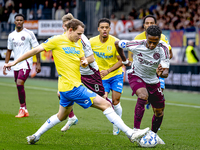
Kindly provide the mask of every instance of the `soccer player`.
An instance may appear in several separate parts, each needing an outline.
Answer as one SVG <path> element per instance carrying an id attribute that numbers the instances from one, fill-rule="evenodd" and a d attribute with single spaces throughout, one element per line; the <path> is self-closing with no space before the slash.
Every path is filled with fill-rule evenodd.
<path id="1" fill-rule="evenodd" d="M 6 71 L 6 69 L 10 70 L 12 65 L 13 66 L 22 61 L 32 56 L 45 50 L 47 51 L 52 50 L 53 55 L 56 68 L 59 75 L 58 84 L 58 88 L 60 95 L 60 104 L 58 113 L 50 117 L 37 131 L 37 132 L 32 135 L 27 137 L 28 144 L 33 144 L 37 142 L 40 138 L 42 134 L 43 134 L 54 126 L 67 118 L 73 106 L 74 102 L 78 103 L 82 107 L 86 109 L 90 107 L 93 107 L 103 111 L 103 114 L 107 117 L 110 122 L 114 124 L 124 132 L 130 140 L 132 142 L 143 136 L 148 132 L 149 128 L 146 128 L 142 130 L 134 130 L 125 125 L 122 119 L 116 114 L 111 105 L 108 101 L 101 97 L 97 94 L 84 87 L 81 82 L 80 65 L 83 67 L 87 67 L 88 63 L 84 55 L 84 51 L 82 49 L 82 45 L 80 40 L 81 36 L 84 32 L 84 24 L 80 21 L 76 19 L 72 19 L 66 24 L 67 30 L 64 34 L 51 37 L 43 43 L 39 45 L 39 46 L 28 52 L 13 62 L 4 65 L 3 70 Z"/>
<path id="2" fill-rule="evenodd" d="M 102 80 L 100 74 L 99 69 L 96 62 L 94 58 L 93 52 L 91 48 L 90 42 L 84 34 L 82 34 L 80 39 L 83 46 L 83 51 L 84 49 L 85 56 L 88 62 L 89 63 L 87 67 L 83 68 L 84 67 L 80 67 L 81 79 L 82 83 L 89 89 L 94 92 L 103 97 L 109 101 L 109 99 L 103 95 L 105 95 L 105 93 L 104 88 L 102 82 Z M 65 125 L 61 130 L 61 131 L 65 131 L 70 129 L 71 126 L 77 124 L 78 120 L 72 109 L 71 113 L 70 111 L 68 122 Z M 70 13 L 67 14 L 62 17 L 63 24 L 63 28 L 66 33 L 67 30 L 66 25 L 70 19 L 71 20 L 74 19 L 73 15 Z M 60 97 L 59 91 L 58 93 L 58 97 Z"/>
<path id="3" fill-rule="evenodd" d="M 152 120 L 152 125 L 151 130 L 156 134 L 161 124 L 163 119 L 165 103 L 165 99 L 161 89 L 159 80 L 157 74 L 165 79 L 168 75 L 169 69 L 169 57 L 168 46 L 170 46 L 161 40 L 160 40 L 162 32 L 159 27 L 155 25 L 152 25 L 146 29 L 146 35 L 147 39 L 143 40 L 135 40 L 128 42 L 123 40 L 115 42 L 115 44 L 124 64 L 126 65 L 130 65 L 130 62 L 126 58 L 124 54 L 123 49 L 133 52 L 133 62 L 131 66 L 131 70 L 129 71 L 128 76 L 130 86 L 133 91 L 132 95 L 136 94 L 138 98 L 135 108 L 134 121 L 134 128 L 139 129 L 143 116 L 145 109 L 145 105 L 148 101 L 151 103 L 154 113 Z"/>
<path id="4" fill-rule="evenodd" d="M 152 15 L 148 15 L 144 17 L 143 22 L 144 32 L 141 33 L 134 38 L 134 40 L 142 40 L 146 39 L 146 31 L 148 27 L 152 25 L 156 25 L 157 21 L 156 18 Z M 161 40 L 168 44 L 169 46 L 169 54 L 170 60 L 173 56 L 173 55 L 171 47 L 169 44 L 167 37 L 163 34 L 161 34 L 161 36 L 160 40 Z M 162 91 L 163 92 L 165 88 L 165 82 L 164 78 L 160 77 L 159 78 Z M 150 108 L 150 104 L 149 102 L 146 106 L 147 110 L 148 109 Z"/>
<path id="5" fill-rule="evenodd" d="M 108 97 L 108 93 L 109 93 L 111 89 L 112 92 L 112 101 L 115 112 L 121 117 L 122 115 L 122 108 L 120 103 L 120 99 L 123 88 L 123 78 L 122 61 L 115 47 L 115 41 L 120 40 L 113 36 L 109 35 L 110 27 L 110 20 L 106 18 L 101 18 L 98 23 L 98 27 L 99 35 L 96 36 L 90 39 L 91 46 L 94 53 L 95 60 L 97 61 L 97 65 L 99 66 L 100 73 L 101 75 L 106 97 Z M 120 131 L 114 124 L 113 127 L 113 135 L 118 135 Z"/>
<path id="6" fill-rule="evenodd" d="M 15 24 L 16 28 L 13 32 L 9 34 L 8 39 L 6 56 L 5 60 L 5 64 L 9 62 L 10 57 L 12 50 L 14 53 L 14 60 L 18 59 L 19 57 L 28 51 L 33 47 L 37 47 L 39 44 L 33 32 L 23 27 L 25 17 L 21 14 L 17 14 L 15 17 Z M 20 106 L 19 113 L 14 117 L 20 118 L 24 117 L 28 117 L 29 115 L 28 111 L 26 107 L 26 99 L 24 87 L 24 84 L 27 79 L 32 68 L 32 64 L 33 62 L 32 57 L 28 59 L 21 62 L 15 66 L 14 67 L 14 74 L 15 82 L 17 87 L 18 95 Z M 37 59 L 36 70 L 38 74 L 41 71 L 40 60 L 40 54 L 37 54 Z M 4 70 L 2 74 L 7 75 L 7 74 Z"/>

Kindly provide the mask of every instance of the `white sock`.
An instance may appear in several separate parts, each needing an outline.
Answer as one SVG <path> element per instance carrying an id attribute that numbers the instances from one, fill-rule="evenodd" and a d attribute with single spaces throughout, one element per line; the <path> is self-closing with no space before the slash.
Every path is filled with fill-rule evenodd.
<path id="1" fill-rule="evenodd" d="M 58 118 L 56 113 L 55 115 L 51 116 L 38 130 L 34 135 L 38 138 L 36 139 L 39 139 L 41 135 L 50 129 L 57 124 L 61 122 Z"/>
<path id="2" fill-rule="evenodd" d="M 108 108 L 107 109 L 103 111 L 103 114 L 107 117 L 109 121 L 115 125 L 122 131 L 130 138 L 133 133 L 133 130 L 127 126 L 119 116 L 119 115 L 116 114 L 114 110 L 110 107 Z"/>
<path id="3" fill-rule="evenodd" d="M 74 116 L 68 119 L 73 119 L 74 120 L 78 118 L 74 115 Z"/>
<path id="4" fill-rule="evenodd" d="M 113 105 L 115 111 L 121 118 L 122 114 L 122 108 L 120 102 L 116 105 Z"/>

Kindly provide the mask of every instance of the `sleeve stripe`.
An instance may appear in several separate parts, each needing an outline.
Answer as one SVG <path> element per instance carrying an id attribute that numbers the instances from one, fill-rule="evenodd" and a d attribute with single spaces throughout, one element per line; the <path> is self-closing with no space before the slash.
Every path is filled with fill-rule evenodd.
<path id="1" fill-rule="evenodd" d="M 128 42 L 126 47 L 137 46 L 135 45 L 140 45 L 144 44 L 145 40 L 141 40 L 143 41 L 132 41 Z"/>
<path id="2" fill-rule="evenodd" d="M 165 53 L 165 57 L 168 58 L 169 58 L 169 52 L 168 54 L 169 49 L 164 45 L 160 43 L 159 46 L 159 47 L 163 48 L 163 49 Z"/>

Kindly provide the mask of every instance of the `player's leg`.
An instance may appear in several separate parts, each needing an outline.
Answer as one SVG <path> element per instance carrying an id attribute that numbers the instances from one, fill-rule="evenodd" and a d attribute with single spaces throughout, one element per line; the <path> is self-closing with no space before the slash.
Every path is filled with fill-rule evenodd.
<path id="1" fill-rule="evenodd" d="M 60 92 L 60 104 L 58 113 L 50 117 L 40 128 L 37 132 L 32 135 L 27 137 L 27 140 L 28 144 L 33 144 L 37 142 L 42 134 L 43 134 L 54 126 L 67 118 L 72 109 L 74 103 L 73 99 L 72 99 L 76 92 L 76 90 L 74 93 L 74 88 L 73 90 L 65 92 Z"/>
<path id="2" fill-rule="evenodd" d="M 151 87 L 149 88 L 157 89 L 154 93 L 150 93 L 149 100 L 150 101 L 153 108 L 154 114 L 152 120 L 152 125 L 151 130 L 156 133 L 157 133 L 157 132 L 160 127 L 161 126 L 164 114 L 165 100 L 165 99 L 159 84 L 155 84 L 157 85 L 151 85 Z"/>
<path id="3" fill-rule="evenodd" d="M 103 111 L 103 113 L 107 118 L 110 122 L 117 126 L 120 130 L 124 132 L 131 141 L 132 142 L 146 134 L 148 132 L 149 128 L 145 128 L 144 130 L 138 130 L 136 131 L 128 127 L 123 121 L 120 117 L 121 116 L 117 115 L 111 106 L 111 104 L 107 101 L 98 95 L 93 100 L 92 108 L 93 107 L 94 107 Z"/>
<path id="4" fill-rule="evenodd" d="M 70 112 L 71 112 L 72 106 L 66 107 L 64 107 L 60 105 L 59 108 L 59 112 L 56 114 L 55 114 L 48 119 L 37 131 L 37 132 L 32 135 L 27 137 L 27 140 L 28 144 L 34 144 L 38 141 L 39 141 L 40 138 L 42 134 L 43 134 L 57 124 L 66 119 Z"/>
<path id="5" fill-rule="evenodd" d="M 76 125 L 78 123 L 78 119 L 75 114 L 74 115 L 73 109 L 72 109 L 69 115 L 68 121 L 67 122 L 63 127 L 61 130 L 63 132 L 69 130 L 72 125 Z M 60 101 L 60 93 L 58 90 L 57 93 L 59 99 Z"/>
<path id="6" fill-rule="evenodd" d="M 134 117 L 134 128 L 139 129 L 140 129 L 140 125 L 144 114 L 145 108 L 145 104 L 147 103 L 148 97 L 148 92 L 146 88 L 146 84 L 142 79 L 137 76 L 130 74 L 128 74 L 129 83 L 131 88 L 133 91 L 132 95 L 136 94 L 138 98 L 137 101 L 135 108 Z"/>
<path id="7" fill-rule="evenodd" d="M 29 69 L 22 69 L 18 71 L 14 71 L 14 75 L 17 88 L 19 101 L 20 105 L 20 109 L 18 115 L 14 116 L 20 118 L 24 117 L 28 117 L 29 115 L 28 111 L 26 107 L 26 96 L 24 88 L 24 84 L 28 77 L 31 70 Z"/>

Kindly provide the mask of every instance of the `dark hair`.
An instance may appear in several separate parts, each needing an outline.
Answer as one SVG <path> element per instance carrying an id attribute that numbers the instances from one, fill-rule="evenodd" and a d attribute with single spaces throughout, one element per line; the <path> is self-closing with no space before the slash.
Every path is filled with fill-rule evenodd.
<path id="1" fill-rule="evenodd" d="M 145 16 L 143 20 L 143 25 L 145 22 L 146 18 L 150 18 L 149 17 L 154 19 L 156 25 L 157 21 L 156 18 L 152 15 L 148 15 L 146 16 Z"/>
<path id="2" fill-rule="evenodd" d="M 146 31 L 147 35 L 155 36 L 159 36 L 160 39 L 162 32 L 160 28 L 156 25 L 152 25 L 148 27 Z"/>
<path id="3" fill-rule="evenodd" d="M 98 23 L 98 28 L 100 24 L 100 23 L 105 22 L 109 24 L 109 27 L 111 23 L 109 19 L 107 18 L 103 18 L 99 20 Z"/>
<path id="4" fill-rule="evenodd" d="M 79 25 L 83 28 L 85 28 L 85 26 L 82 22 L 77 19 L 73 19 L 69 21 L 66 25 L 67 31 L 70 27 L 71 29 L 72 27 L 73 31 L 77 30 L 77 29 Z"/>
<path id="5" fill-rule="evenodd" d="M 14 18 L 17 19 L 15 18 L 19 16 L 23 17 L 24 21 L 25 20 L 25 16 L 22 14 L 17 14 L 17 16 L 16 14 Z"/>

